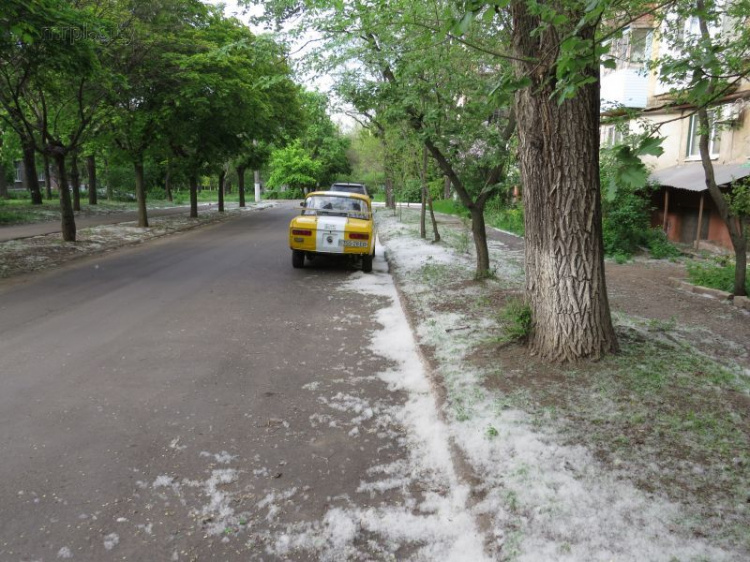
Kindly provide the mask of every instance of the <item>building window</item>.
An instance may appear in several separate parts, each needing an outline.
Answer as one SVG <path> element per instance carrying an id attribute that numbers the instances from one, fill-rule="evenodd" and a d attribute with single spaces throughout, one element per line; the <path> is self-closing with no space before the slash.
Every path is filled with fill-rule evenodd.
<path id="1" fill-rule="evenodd" d="M 694 114 L 690 118 L 689 122 L 688 137 L 686 156 L 689 159 L 700 159 L 700 154 L 699 144 L 700 140 L 700 127 L 698 115 Z M 720 120 L 721 111 L 717 109 L 709 112 L 710 133 L 709 138 L 709 151 L 710 157 L 714 158 L 719 157 L 721 140 L 721 132 L 717 125 L 717 121 Z"/>
<path id="2" fill-rule="evenodd" d="M 613 40 L 610 47 L 610 53 L 615 59 L 618 70 L 623 68 L 644 69 L 651 56 L 651 49 L 653 33 L 652 28 L 628 28 L 623 31 L 622 37 Z"/>
<path id="3" fill-rule="evenodd" d="M 623 142 L 627 133 L 627 127 L 622 125 L 606 125 L 601 127 L 600 143 L 602 147 L 612 147 Z"/>

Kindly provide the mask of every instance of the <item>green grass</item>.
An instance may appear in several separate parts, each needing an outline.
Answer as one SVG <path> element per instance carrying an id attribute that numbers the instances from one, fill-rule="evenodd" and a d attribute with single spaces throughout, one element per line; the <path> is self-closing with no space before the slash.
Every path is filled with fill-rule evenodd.
<path id="1" fill-rule="evenodd" d="M 669 342 L 670 321 L 647 327 L 645 332 L 628 330 L 618 334 L 621 351 L 596 363 L 564 366 L 559 369 L 530 365 L 512 379 L 502 371 L 498 372 L 507 402 L 501 407 L 517 407 L 531 413 L 541 428 L 549 425 L 551 407 L 566 442 L 586 444 L 601 462 L 629 474 L 637 485 L 648 491 L 657 491 L 689 506 L 721 506 L 702 517 L 702 527 L 750 548 L 750 534 L 747 530 L 744 500 L 750 487 L 750 423 L 747 409 L 750 380 L 739 368 L 728 367 L 695 352 L 688 346 Z"/>
<path id="2" fill-rule="evenodd" d="M 523 212 L 520 207 L 505 207 L 495 202 L 490 202 L 485 209 L 485 222 L 490 226 L 522 236 L 525 234 Z M 469 212 L 460 202 L 451 199 L 447 200 L 437 200 L 433 202 L 434 211 L 442 213 L 462 217 L 469 217 Z"/>
<path id="3" fill-rule="evenodd" d="M 709 262 L 691 262 L 687 264 L 687 268 L 688 278 L 691 283 L 701 286 L 729 292 L 733 292 L 734 287 L 735 267 L 734 261 L 726 257 L 722 257 Z M 750 295 L 750 272 L 746 272 L 746 292 Z"/>

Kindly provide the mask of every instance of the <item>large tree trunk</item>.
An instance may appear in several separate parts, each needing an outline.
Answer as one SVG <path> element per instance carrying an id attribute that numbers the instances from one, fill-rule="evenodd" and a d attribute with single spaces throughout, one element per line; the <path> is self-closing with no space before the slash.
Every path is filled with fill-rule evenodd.
<path id="1" fill-rule="evenodd" d="M 171 169 L 168 159 L 167 161 L 164 186 L 165 184 L 165 195 L 168 201 L 172 203 L 173 199 L 171 188 L 171 179 L 170 172 L 171 174 Z"/>
<path id="2" fill-rule="evenodd" d="M 441 239 L 438 228 L 433 206 L 433 200 L 427 184 L 428 154 L 426 148 L 423 148 L 422 177 L 423 203 L 429 210 L 433 232 L 433 242 L 439 242 Z"/>
<path id="3" fill-rule="evenodd" d="M 28 143 L 24 142 L 22 148 L 23 156 L 24 186 L 30 193 L 32 205 L 41 205 L 43 202 L 42 194 L 39 185 L 38 176 L 36 168 L 36 152 L 33 142 Z"/>
<path id="4" fill-rule="evenodd" d="M 451 193 L 451 183 L 450 178 L 446 177 L 444 179 L 443 198 L 447 200 L 448 199 L 450 199 Z"/>
<path id="5" fill-rule="evenodd" d="M 49 158 L 47 154 L 43 154 L 43 161 L 45 181 L 46 199 L 51 200 L 52 198 L 52 183 L 51 170 Z"/>
<path id="6" fill-rule="evenodd" d="M 245 166 L 240 165 L 236 167 L 236 172 L 238 176 L 239 207 L 242 208 L 246 207 L 245 192 Z"/>
<path id="7" fill-rule="evenodd" d="M 427 197 L 426 175 L 425 171 L 427 154 L 425 149 L 423 152 L 423 165 L 419 167 L 420 181 L 421 186 L 420 193 L 421 197 L 420 222 L 420 237 L 425 240 L 426 236 L 426 219 Z"/>
<path id="8" fill-rule="evenodd" d="M 747 241 L 744 234 L 741 222 L 731 209 L 727 201 L 716 183 L 713 165 L 710 157 L 709 138 L 711 127 L 707 110 L 704 106 L 698 110 L 698 115 L 701 132 L 699 140 L 699 148 L 705 175 L 705 181 L 710 195 L 721 218 L 724 222 L 729 232 L 735 254 L 735 273 L 733 293 L 736 296 L 746 296 Z"/>
<path id="9" fill-rule="evenodd" d="M 144 173 L 144 166 L 141 158 L 134 162 L 135 180 L 135 189 L 138 214 L 138 226 L 144 228 L 149 226 L 147 217 L 146 196 Z"/>
<path id="10" fill-rule="evenodd" d="M 197 174 L 191 173 L 189 177 L 190 208 L 190 218 L 198 218 L 198 203 L 197 199 L 198 187 L 198 179 Z"/>
<path id="11" fill-rule="evenodd" d="M 10 195 L 8 190 L 7 175 L 7 171 L 4 163 L 0 161 L 0 198 L 5 199 L 9 199 Z"/>
<path id="12" fill-rule="evenodd" d="M 219 173 L 218 178 L 218 212 L 223 213 L 225 210 L 224 202 L 225 184 L 226 176 L 226 172 L 223 168 Z"/>
<path id="13" fill-rule="evenodd" d="M 76 152 L 71 152 L 71 182 L 73 190 L 73 211 L 81 211 L 80 196 L 80 175 L 78 165 L 78 157 Z"/>
<path id="14" fill-rule="evenodd" d="M 88 199 L 89 205 L 97 205 L 98 203 L 97 185 L 96 174 L 96 163 L 94 155 L 88 155 L 86 159 L 88 182 Z"/>
<path id="15" fill-rule="evenodd" d="M 105 175 L 107 183 L 106 189 L 107 199 L 111 202 L 114 198 L 114 192 L 110 170 L 108 158 L 105 158 L 104 162 L 105 168 Z"/>
<path id="16" fill-rule="evenodd" d="M 55 151 L 53 155 L 57 170 L 59 199 L 60 199 L 61 219 L 61 230 L 63 240 L 69 242 L 76 242 L 76 229 L 74 211 L 72 206 L 65 165 L 65 153 L 61 147 L 55 147 Z"/>
<path id="17" fill-rule="evenodd" d="M 385 193 L 386 207 L 388 208 L 395 209 L 394 183 L 390 171 L 386 171 L 385 184 Z"/>
<path id="18" fill-rule="evenodd" d="M 533 352 L 548 360 L 564 361 L 598 357 L 617 350 L 617 342 L 611 319 L 605 280 L 598 153 L 599 149 L 599 64 L 594 58 L 586 73 L 595 81 L 580 88 L 574 98 L 558 103 L 554 80 L 557 49 L 569 30 L 546 27 L 544 33 L 537 33 L 540 17 L 529 14 L 524 1 L 516 1 L 511 4 L 513 19 L 513 41 L 517 76 L 531 78 L 532 85 L 516 93 L 515 106 L 518 127 L 520 164 L 525 212 L 526 297 L 532 311 L 534 326 L 530 344 Z M 594 28 L 590 27 L 577 32 L 584 41 L 593 42 Z"/>

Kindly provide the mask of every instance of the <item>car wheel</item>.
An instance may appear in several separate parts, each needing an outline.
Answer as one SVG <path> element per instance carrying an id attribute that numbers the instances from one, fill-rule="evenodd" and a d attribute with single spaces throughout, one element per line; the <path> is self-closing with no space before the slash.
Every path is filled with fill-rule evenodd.
<path id="1" fill-rule="evenodd" d="M 299 250 L 292 250 L 292 264 L 294 268 L 302 268 L 304 264 L 304 252 Z"/>
<path id="2" fill-rule="evenodd" d="M 372 255 L 368 254 L 362 256 L 362 271 L 366 273 L 370 273 L 372 271 L 373 257 Z"/>

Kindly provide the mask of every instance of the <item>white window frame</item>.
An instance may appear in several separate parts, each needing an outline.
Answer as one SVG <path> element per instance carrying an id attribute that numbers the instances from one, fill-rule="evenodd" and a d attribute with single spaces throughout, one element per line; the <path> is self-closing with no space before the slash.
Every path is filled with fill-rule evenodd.
<path id="1" fill-rule="evenodd" d="M 721 120 L 721 108 L 717 108 L 709 111 L 710 132 L 709 145 L 709 154 L 710 158 L 715 159 L 719 157 L 721 146 L 721 130 L 716 123 Z M 685 155 L 687 160 L 700 160 L 701 156 L 697 136 L 699 133 L 698 113 L 695 113 L 689 117 L 688 128 L 686 151 Z"/>

